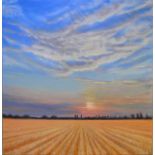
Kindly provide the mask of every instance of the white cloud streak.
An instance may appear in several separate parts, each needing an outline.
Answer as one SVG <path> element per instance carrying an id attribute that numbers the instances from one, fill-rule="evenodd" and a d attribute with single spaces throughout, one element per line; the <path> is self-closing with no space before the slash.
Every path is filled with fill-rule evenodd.
<path id="1" fill-rule="evenodd" d="M 55 61 L 61 66 L 61 70 L 51 68 L 51 72 L 56 75 L 61 76 L 67 76 L 73 73 L 94 70 L 102 65 L 116 61 L 127 57 L 131 55 L 138 50 L 152 43 L 152 37 L 149 36 L 152 34 L 152 29 L 149 29 L 150 25 L 150 22 L 141 21 L 143 22 L 139 24 L 135 23 L 142 18 L 148 16 L 152 16 L 152 12 L 148 11 L 143 13 L 138 13 L 130 18 L 127 17 L 127 20 L 121 22 L 111 27 L 97 30 L 93 29 L 87 32 L 78 32 L 79 29 L 86 26 L 90 26 L 94 24 L 99 24 L 100 22 L 104 22 L 111 17 L 118 15 L 123 15 L 128 14 L 130 15 L 136 10 L 152 6 L 152 2 L 149 0 L 134 7 L 134 3 L 129 3 L 128 1 L 124 1 L 120 4 L 108 5 L 93 14 L 80 16 L 70 25 L 63 29 L 59 31 L 53 32 L 48 32 L 41 30 L 36 31 L 28 28 L 24 26 L 17 24 L 18 27 L 29 37 L 36 41 L 31 45 L 21 45 L 21 52 L 30 52 L 39 58 L 43 61 Z M 56 22 L 70 18 L 74 18 L 74 14 L 78 14 L 73 10 L 66 13 L 58 18 L 51 22 Z M 93 8 L 93 6 L 97 6 L 102 2 L 98 1 L 93 1 L 95 2 L 87 7 L 85 6 L 79 6 L 83 9 Z M 125 31 L 124 35 L 117 38 L 113 36 L 119 31 Z M 45 72 L 50 72 L 50 68 L 41 67 Z M 132 40 L 141 40 L 140 42 L 136 43 Z M 132 8 L 128 10 L 124 9 L 129 6 Z M 56 15 L 62 13 L 59 11 L 55 13 Z M 48 18 L 47 24 L 50 23 Z M 96 5 L 93 4 L 96 2 Z M 65 11 L 65 9 L 61 11 Z"/>

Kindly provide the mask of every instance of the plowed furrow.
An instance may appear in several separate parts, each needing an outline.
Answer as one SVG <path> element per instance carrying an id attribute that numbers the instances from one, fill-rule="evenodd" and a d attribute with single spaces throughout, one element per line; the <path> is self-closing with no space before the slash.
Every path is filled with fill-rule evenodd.
<path id="1" fill-rule="evenodd" d="M 143 142 L 148 143 L 148 145 L 151 141 L 151 138 L 145 137 L 147 136 L 142 136 L 134 134 L 129 133 L 124 131 L 122 131 L 115 129 L 111 129 L 107 130 L 107 133 L 109 131 L 110 132 L 115 135 L 120 136 L 122 138 L 123 138 L 128 142 L 134 145 L 135 146 L 144 148 L 141 146 L 143 146 Z"/>
<path id="2" fill-rule="evenodd" d="M 66 132 L 61 132 L 59 137 L 54 138 L 56 139 L 51 139 L 47 145 L 44 149 L 44 150 L 41 151 L 42 155 L 43 154 L 49 155 L 53 153 L 54 154 L 56 149 L 60 146 L 58 145 L 61 145 L 68 135 L 69 135 L 71 128 L 68 128 L 64 131 Z"/>
<path id="3" fill-rule="evenodd" d="M 45 127 L 47 128 L 40 130 L 35 130 L 30 132 L 24 133 L 21 132 L 19 135 L 9 136 L 11 137 L 7 137 L 5 138 L 4 136 L 4 142 L 5 140 L 7 144 L 8 143 L 14 141 L 14 139 L 23 139 L 24 137 L 29 138 L 27 137 L 32 137 L 34 135 L 40 135 L 49 131 L 53 130 L 53 131 L 57 129 L 55 126 L 55 128 L 51 127 L 52 128 L 47 127 L 49 128 Z"/>
<path id="4" fill-rule="evenodd" d="M 12 152 L 10 151 L 17 152 L 25 152 L 25 151 L 30 149 L 34 147 L 32 146 L 34 146 L 39 143 L 39 144 L 42 143 L 46 142 L 47 141 L 51 138 L 53 138 L 59 135 L 60 135 L 61 130 L 59 130 L 61 129 L 57 130 L 51 134 L 51 131 L 49 131 L 47 135 L 46 133 L 40 137 L 35 136 L 37 137 L 34 138 L 33 136 L 32 139 L 27 139 L 22 142 L 16 144 L 15 142 L 14 145 L 10 146 L 9 144 L 8 147 L 9 148 L 4 148 L 5 150 L 5 152 Z"/>
<path id="5" fill-rule="evenodd" d="M 106 147 L 107 155 L 111 154 L 112 155 L 123 155 L 121 154 L 126 155 L 131 155 L 131 153 L 127 151 L 124 147 L 121 146 L 121 143 L 120 143 L 116 141 L 109 135 L 108 136 L 106 132 L 100 132 L 99 129 L 96 129 L 95 132 L 97 136 L 98 136 L 100 141 L 101 141 L 101 144 L 104 144 L 105 149 Z"/>
<path id="6" fill-rule="evenodd" d="M 77 128 L 74 128 L 74 132 L 72 136 L 68 142 L 65 146 L 64 155 L 68 155 L 72 145 L 76 137 L 78 131 Z"/>
<path id="7" fill-rule="evenodd" d="M 3 130 L 3 154 L 6 155 L 151 155 L 152 149 L 152 120 L 36 120 L 4 119 L 3 122 L 4 123 Z"/>
<path id="8" fill-rule="evenodd" d="M 126 141 L 119 138 L 111 132 L 107 132 L 106 130 L 106 132 L 102 130 L 102 132 L 100 129 L 99 134 L 100 132 L 104 134 L 104 138 L 105 137 L 111 141 L 112 141 L 116 144 L 116 148 L 122 149 L 127 152 L 123 154 L 131 154 L 129 155 L 133 154 L 136 154 L 137 152 L 137 150 L 140 154 L 144 154 L 143 150 L 139 148 L 135 147 L 128 143 Z M 121 146 L 120 148 L 118 147 Z"/>
<path id="9" fill-rule="evenodd" d="M 98 139 L 101 137 L 99 137 L 95 134 L 94 130 L 90 128 L 89 130 L 89 134 L 88 132 L 89 136 L 93 142 L 93 147 L 96 148 L 97 152 L 96 155 L 102 155 L 102 154 L 106 155 L 107 153 L 107 151 L 104 147 L 104 145 L 101 145 L 104 143 L 100 143 Z"/>
<path id="10" fill-rule="evenodd" d="M 78 124 L 75 130 L 77 130 L 76 134 L 70 146 L 70 149 L 68 151 L 68 155 L 74 155 L 75 151 L 79 149 L 77 147 L 79 146 L 76 146 L 76 143 L 78 139 L 80 131 L 80 126 L 79 128 Z"/>
<path id="11" fill-rule="evenodd" d="M 64 154 L 64 150 L 67 145 L 67 144 L 75 133 L 74 130 L 75 129 L 71 129 L 68 133 L 66 137 L 65 135 L 65 139 L 64 137 L 63 141 L 61 141 L 61 144 L 60 142 L 58 146 L 54 148 L 54 153 L 57 155 L 59 155 Z M 52 152 L 51 151 L 51 153 L 52 153 Z"/>

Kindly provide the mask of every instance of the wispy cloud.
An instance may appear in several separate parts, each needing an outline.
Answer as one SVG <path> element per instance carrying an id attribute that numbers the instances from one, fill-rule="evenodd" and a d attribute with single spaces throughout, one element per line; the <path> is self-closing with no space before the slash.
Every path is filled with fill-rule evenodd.
<path id="1" fill-rule="evenodd" d="M 102 114 L 118 113 L 122 114 L 133 113 L 141 111 L 142 112 L 151 114 L 152 106 L 152 81 L 148 80 L 144 81 L 98 81 L 87 79 L 76 79 L 85 85 L 85 89 L 82 90 L 79 94 L 75 96 L 69 92 L 64 92 L 46 91 L 44 90 L 38 91 L 26 88 L 14 87 L 5 87 L 3 90 L 3 100 L 4 112 L 8 113 L 23 114 L 35 114 L 38 116 L 45 114 L 74 115 L 75 113 L 87 115 Z"/>
<path id="2" fill-rule="evenodd" d="M 91 79 L 85 78 L 77 78 L 75 79 L 81 81 L 79 82 L 88 83 L 90 85 L 106 85 L 104 86 L 108 85 L 106 86 L 115 85 L 119 85 L 130 86 L 137 87 L 139 85 L 143 86 L 146 85 L 152 85 L 152 80 L 119 80 L 105 81 L 101 80 L 99 81 Z"/>
<path id="3" fill-rule="evenodd" d="M 22 10 L 20 6 L 18 4 L 18 0 L 3 0 L 2 3 L 3 16 L 8 17 L 12 17 L 23 16 L 24 15 Z"/>
<path id="4" fill-rule="evenodd" d="M 32 65 L 34 64 L 44 71 L 48 73 L 59 76 L 67 76 L 73 73 L 77 72 L 92 71 L 98 68 L 103 65 L 122 59 L 126 58 L 144 47 L 152 44 L 152 20 L 144 20 L 147 18 L 152 16 L 152 1 L 148 0 L 150 1 L 136 2 L 122 1 L 119 5 L 117 1 L 109 3 L 105 3 L 102 1 L 94 1 L 88 5 L 80 5 L 76 9 L 75 5 L 72 9 L 72 3 L 66 8 L 65 6 L 62 11 L 58 10 L 51 13 L 49 11 L 49 16 L 45 16 L 44 25 L 55 27 L 55 25 L 62 27 L 57 31 L 47 31 L 43 28 L 35 30 L 35 29 L 22 24 L 15 24 L 16 27 L 22 31 L 24 35 L 35 41 L 30 45 L 22 44 L 20 48 L 15 51 L 22 52 L 28 52 L 33 54 L 39 61 L 33 60 L 34 61 Z M 55 66 L 61 66 L 59 67 L 51 67 L 48 61 L 55 62 Z M 45 62 L 47 67 L 41 66 L 40 63 Z M 7 37 L 4 39 L 9 43 L 11 39 Z M 10 3 L 5 6 L 8 7 L 15 3 Z M 99 7 L 99 10 L 95 10 L 96 7 Z M 16 44 L 18 44 L 18 40 L 16 40 Z M 63 22 L 66 21 L 67 25 Z"/>
<path id="5" fill-rule="evenodd" d="M 39 117 L 44 115 L 49 116 L 55 115 L 62 116 L 75 116 L 73 115 L 80 112 L 78 110 L 74 108 L 72 103 L 56 104 L 48 105 L 50 104 L 45 104 L 29 103 L 23 103 L 21 104 L 17 102 L 7 102 L 4 108 L 3 112 L 7 114 L 25 115 L 25 114 L 33 116 L 39 116 Z"/>

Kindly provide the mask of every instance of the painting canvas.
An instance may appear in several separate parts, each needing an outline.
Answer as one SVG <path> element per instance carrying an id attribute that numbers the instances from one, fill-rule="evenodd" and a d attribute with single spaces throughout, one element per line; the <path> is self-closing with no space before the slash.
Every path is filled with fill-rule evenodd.
<path id="1" fill-rule="evenodd" d="M 152 75 L 153 51 L 153 10 L 152 0 L 43 0 L 2 0 L 2 39 L 3 95 L 3 154 L 6 155 L 152 155 L 152 139 L 153 95 L 152 84 L 153 79 Z"/>

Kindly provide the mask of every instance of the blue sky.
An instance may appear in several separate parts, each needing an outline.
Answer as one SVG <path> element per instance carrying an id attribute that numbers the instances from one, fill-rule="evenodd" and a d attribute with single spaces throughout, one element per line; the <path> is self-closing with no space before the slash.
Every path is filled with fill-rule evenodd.
<path id="1" fill-rule="evenodd" d="M 69 0 L 59 0 L 55 1 L 47 0 L 3 0 L 3 57 L 3 102 L 4 112 L 11 113 L 25 114 L 25 107 L 31 112 L 35 105 L 37 110 L 28 114 L 42 115 L 45 114 L 51 115 L 49 111 L 46 113 L 47 106 L 52 107 L 51 114 L 53 113 L 64 115 L 72 115 L 75 113 L 94 114 L 99 113 L 129 113 L 141 111 L 145 113 L 151 113 L 152 97 L 152 40 L 152 0 L 84 0 L 86 1 L 78 0 L 73 1 Z M 119 90 L 117 93 L 112 90 Z M 146 98 L 141 98 L 142 94 Z M 66 110 L 62 111 L 63 106 Z M 109 97 L 108 93 L 112 94 Z M 20 108 L 17 112 L 17 107 Z"/>

